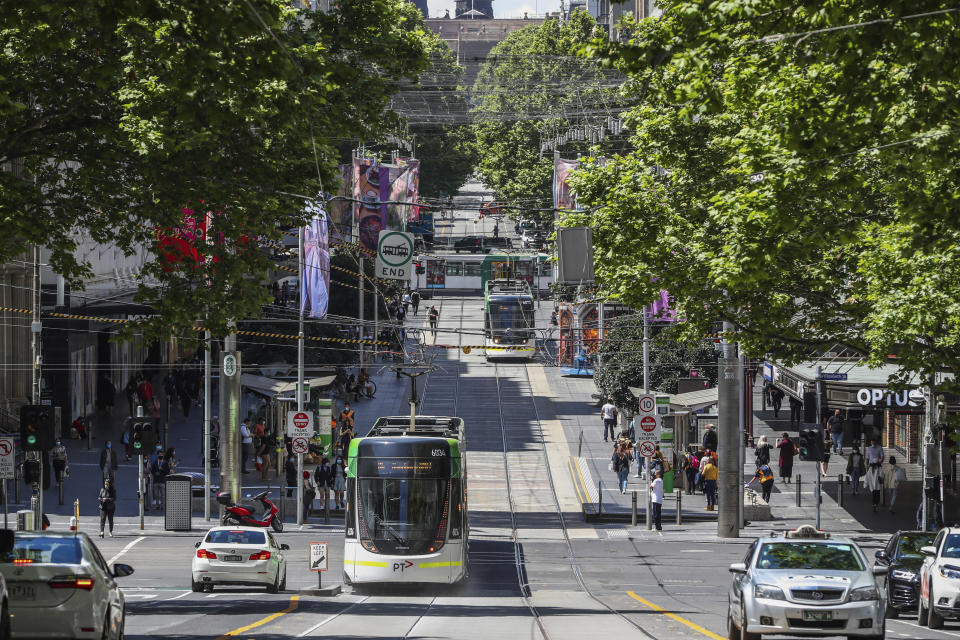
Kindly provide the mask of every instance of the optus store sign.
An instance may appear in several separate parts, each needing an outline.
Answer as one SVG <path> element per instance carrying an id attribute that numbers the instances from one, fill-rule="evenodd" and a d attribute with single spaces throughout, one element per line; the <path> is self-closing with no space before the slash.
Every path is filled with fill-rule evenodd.
<path id="1" fill-rule="evenodd" d="M 858 403 L 862 406 L 909 407 L 918 407 L 922 405 L 923 399 L 923 394 L 918 390 L 911 390 L 893 391 L 881 388 L 863 388 L 857 391 L 857 397 Z"/>

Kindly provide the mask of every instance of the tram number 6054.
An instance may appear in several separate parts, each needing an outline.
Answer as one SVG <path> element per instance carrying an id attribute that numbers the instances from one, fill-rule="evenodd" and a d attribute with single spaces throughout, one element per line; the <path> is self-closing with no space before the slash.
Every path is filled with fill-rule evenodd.
<path id="1" fill-rule="evenodd" d="M 431 453 L 433 457 L 442 457 L 446 455 L 446 451 L 442 449 L 432 449 Z"/>

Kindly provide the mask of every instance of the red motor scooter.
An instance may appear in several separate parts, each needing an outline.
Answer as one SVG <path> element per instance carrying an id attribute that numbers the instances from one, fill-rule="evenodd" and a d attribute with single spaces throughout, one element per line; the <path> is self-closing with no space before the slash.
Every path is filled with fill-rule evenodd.
<path id="1" fill-rule="evenodd" d="M 265 497 L 270 492 L 266 491 L 256 495 L 253 499 L 264 506 L 264 514 L 259 519 L 248 507 L 233 503 L 231 494 L 227 492 L 218 493 L 217 502 L 225 507 L 225 511 L 221 524 L 225 526 L 233 525 L 257 527 L 271 527 L 277 532 L 283 532 L 283 522 L 278 516 L 279 508 Z"/>

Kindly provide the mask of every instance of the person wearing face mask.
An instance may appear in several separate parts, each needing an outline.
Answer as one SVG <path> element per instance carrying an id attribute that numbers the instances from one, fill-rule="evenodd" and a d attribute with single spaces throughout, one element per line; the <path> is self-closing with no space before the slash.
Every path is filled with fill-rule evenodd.
<path id="1" fill-rule="evenodd" d="M 62 443 L 61 439 L 57 437 L 55 445 L 51 451 L 51 457 L 56 479 L 58 485 L 62 484 L 65 476 L 65 473 L 68 463 L 66 447 Z"/>
<path id="2" fill-rule="evenodd" d="M 107 440 L 103 449 L 100 454 L 99 465 L 103 474 L 103 478 L 113 480 L 115 473 L 118 469 L 118 464 L 116 452 L 112 448 L 112 442 Z"/>
<path id="3" fill-rule="evenodd" d="M 161 469 L 163 465 L 163 451 L 161 443 L 157 443 L 154 451 L 149 457 L 149 474 L 151 485 L 151 508 L 160 508 L 162 501 L 162 482 L 160 479 L 162 473 Z"/>
<path id="4" fill-rule="evenodd" d="M 333 487 L 336 504 L 338 509 L 345 508 L 345 500 L 344 496 L 346 484 L 346 464 L 343 456 L 337 456 L 335 463 L 332 470 L 333 478 Z"/>
<path id="5" fill-rule="evenodd" d="M 292 497 L 298 481 L 296 460 L 293 455 L 289 455 L 285 464 L 285 478 L 288 498 Z"/>
<path id="6" fill-rule="evenodd" d="M 113 537 L 114 518 L 117 495 L 111 479 L 106 477 L 103 488 L 100 491 L 98 498 L 100 513 L 100 537 L 104 538 L 104 525 L 109 521 L 109 536 Z"/>

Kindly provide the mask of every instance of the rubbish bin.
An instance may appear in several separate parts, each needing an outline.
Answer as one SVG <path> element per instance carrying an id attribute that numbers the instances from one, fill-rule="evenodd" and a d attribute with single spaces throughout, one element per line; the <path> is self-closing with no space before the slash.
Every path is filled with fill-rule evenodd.
<path id="1" fill-rule="evenodd" d="M 192 506 L 191 502 L 192 478 L 190 474 L 171 474 L 165 478 L 165 530 L 178 531 L 189 531 L 192 527 Z"/>
<path id="2" fill-rule="evenodd" d="M 674 490 L 674 472 L 675 471 L 671 470 L 664 473 L 662 478 L 663 482 L 663 488 L 664 494 L 672 494 Z"/>

